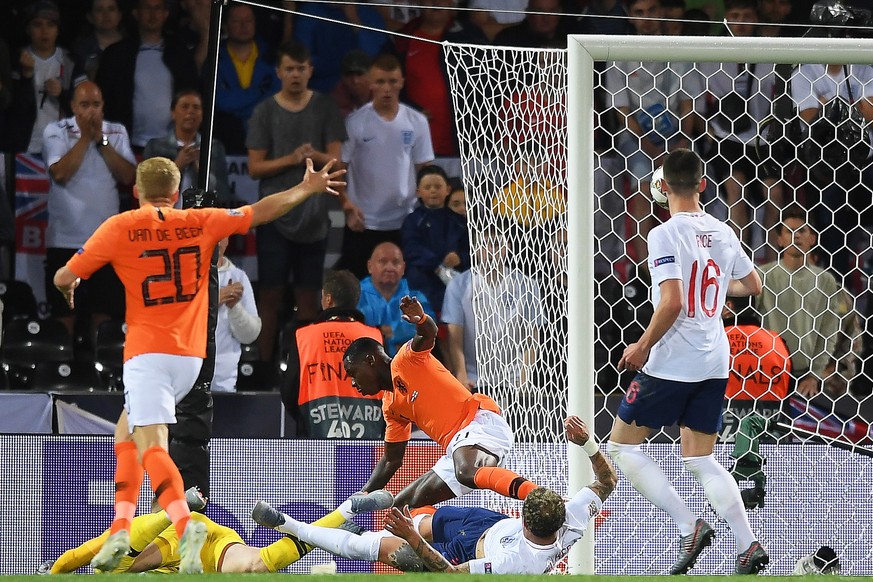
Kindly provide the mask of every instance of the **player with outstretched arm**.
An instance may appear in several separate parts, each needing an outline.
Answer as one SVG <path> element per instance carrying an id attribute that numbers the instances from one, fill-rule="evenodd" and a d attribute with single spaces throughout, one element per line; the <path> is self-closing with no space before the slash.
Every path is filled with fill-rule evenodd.
<path id="1" fill-rule="evenodd" d="M 208 535 L 203 523 L 191 522 L 181 476 L 168 451 L 168 424 L 175 423 L 175 406 L 191 391 L 206 354 L 206 321 L 209 307 L 208 274 L 212 253 L 219 240 L 231 234 L 244 234 L 253 226 L 273 221 L 312 196 L 345 184 L 337 180 L 345 171 L 331 172 L 332 160 L 317 172 L 309 159 L 303 181 L 296 186 L 237 209 L 206 208 L 181 210 L 174 208 L 179 193 L 180 173 L 173 160 L 157 157 L 143 161 L 137 169 L 134 191 L 141 207 L 113 216 L 103 222 L 77 253 L 54 275 L 54 283 L 72 308 L 77 285 L 107 263 L 112 265 L 124 285 L 126 297 L 126 322 L 128 326 L 124 350 L 125 406 L 115 430 L 116 473 L 115 478 L 115 516 L 105 543 L 91 562 L 96 571 L 112 571 L 129 551 L 130 532 L 145 471 L 155 494 L 179 533 L 180 573 L 202 572 L 200 550 Z"/>

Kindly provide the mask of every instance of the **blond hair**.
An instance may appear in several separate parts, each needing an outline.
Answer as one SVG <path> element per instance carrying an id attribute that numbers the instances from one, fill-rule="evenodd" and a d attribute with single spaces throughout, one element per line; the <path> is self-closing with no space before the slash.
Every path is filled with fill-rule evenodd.
<path id="1" fill-rule="evenodd" d="M 171 198 L 178 190 L 181 179 L 180 171 L 172 160 L 162 157 L 153 157 L 145 160 L 138 165 L 136 173 L 136 187 L 140 198 L 147 201 Z"/>

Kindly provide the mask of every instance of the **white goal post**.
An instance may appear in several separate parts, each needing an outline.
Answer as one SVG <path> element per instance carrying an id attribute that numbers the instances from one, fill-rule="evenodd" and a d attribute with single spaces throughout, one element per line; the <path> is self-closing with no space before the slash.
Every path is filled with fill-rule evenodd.
<path id="1" fill-rule="evenodd" d="M 838 231 L 836 252 L 828 248 L 832 268 L 841 250 L 852 256 L 855 278 L 836 272 L 843 286 L 827 295 L 834 302 L 810 309 L 805 303 L 796 310 L 812 318 L 829 313 L 839 329 L 822 334 L 812 353 L 792 347 L 792 357 L 830 358 L 836 369 L 827 377 L 833 394 L 839 388 L 862 422 L 833 425 L 826 415 L 810 418 L 808 408 L 797 412 L 797 398 L 783 395 L 762 404 L 754 398 L 730 403 L 722 436 L 733 438 L 738 420 L 754 412 L 753 421 L 789 408 L 815 434 L 831 433 L 852 442 L 869 442 L 872 397 L 863 382 L 860 328 L 871 310 L 863 256 L 873 265 L 872 224 L 851 234 L 835 216 L 812 215 L 825 206 L 819 192 L 831 187 L 846 186 L 835 170 L 830 181 L 812 181 L 811 157 L 791 147 L 770 155 L 762 128 L 779 95 L 790 93 L 784 81 L 787 68 L 778 65 L 873 64 L 873 40 L 835 38 L 721 38 L 721 37 L 569 36 L 567 50 L 445 44 L 472 241 L 475 330 L 479 388 L 494 397 L 504 410 L 520 441 L 530 445 L 510 456 L 514 468 L 540 484 L 571 495 L 594 479 L 587 456 L 578 447 L 567 446 L 567 460 L 553 457 L 562 448 L 564 437 L 558 419 L 568 413 L 581 416 L 604 442 L 629 377 L 619 375 L 616 366 L 623 346 L 637 338 L 649 320 L 648 288 L 636 266 L 643 258 L 630 233 L 646 222 L 657 221 L 657 211 L 648 200 L 639 215 L 630 208 L 635 191 L 648 195 L 632 152 L 622 146 L 623 122 L 607 118 L 620 106 L 616 94 L 632 88 L 692 102 L 691 111 L 661 124 L 665 116 L 647 111 L 651 121 L 635 141 L 667 139 L 677 122 L 692 118 L 697 125 L 681 134 L 694 138 L 696 151 L 706 141 L 706 177 L 713 186 L 701 197 L 707 211 L 730 222 L 760 266 L 777 265 L 780 210 L 795 200 L 812 220 Z M 811 544 L 832 545 L 845 557 L 844 573 L 869 574 L 869 549 L 861 541 L 870 519 L 859 519 L 853 509 L 873 480 L 869 458 L 822 445 L 807 435 L 775 442 L 767 427 L 758 434 L 763 437 L 760 456 L 767 462 L 766 503 L 750 513 L 751 524 L 771 553 L 769 573 L 789 574 L 798 558 L 816 549 Z M 572 573 L 655 574 L 669 569 L 676 552 L 677 528 L 622 478 L 597 522 L 598 533 L 575 545 L 567 565 Z M 677 431 L 662 430 L 646 446 L 695 513 L 713 521 L 719 535 L 694 572 L 724 573 L 732 571 L 737 550 L 725 522 L 720 522 L 705 502 L 698 485 L 681 469 Z M 711 124 L 735 122 L 719 100 L 724 63 L 747 63 L 735 66 L 748 87 L 726 89 L 742 98 L 747 117 L 754 111 L 756 124 L 735 140 L 739 151 L 713 132 Z M 503 268 L 515 277 L 516 291 L 534 283 L 539 293 L 517 293 L 486 278 L 500 254 L 497 245 L 512 256 Z M 736 200 L 726 199 L 729 182 L 735 173 L 756 172 Z M 786 192 L 779 204 L 761 169 L 775 172 Z M 719 444 L 715 452 L 720 464 L 731 465 L 731 444 Z M 654 90 L 630 78 L 636 69 L 653 77 Z M 513 510 L 503 499 L 486 497 L 486 506 Z M 816 268 L 814 286 L 827 277 L 828 264 Z M 734 470 L 739 481 L 759 485 L 749 474 Z M 673 85 L 659 85 L 657 75 L 679 78 Z M 787 324 L 773 327 L 778 335 L 795 333 Z M 771 315 L 785 315 L 784 303 L 768 309 Z M 794 274 L 780 293 L 793 292 Z M 829 517 L 825 527 L 816 519 L 819 511 Z M 498 245 L 493 240 L 476 240 L 499 232 Z M 838 483 L 839 495 L 822 495 Z M 837 348 L 824 341 L 840 336 Z"/>
<path id="2" fill-rule="evenodd" d="M 567 411 L 577 414 L 593 426 L 595 381 L 593 348 L 595 340 L 594 317 L 594 218 L 595 212 L 594 187 L 595 161 L 593 154 L 595 123 L 594 92 L 594 65 L 596 61 L 731 62 L 790 64 L 821 63 L 873 64 L 873 39 L 802 38 L 765 38 L 586 35 L 570 35 L 568 40 L 567 91 L 567 160 L 576 160 L 567 164 L 568 305 L 568 379 L 578 379 L 583 390 L 567 389 Z M 568 489 L 573 492 L 592 480 L 590 462 L 580 449 L 568 447 Z M 589 534 L 570 554 L 570 571 L 588 574 L 594 573 L 593 537 Z"/>

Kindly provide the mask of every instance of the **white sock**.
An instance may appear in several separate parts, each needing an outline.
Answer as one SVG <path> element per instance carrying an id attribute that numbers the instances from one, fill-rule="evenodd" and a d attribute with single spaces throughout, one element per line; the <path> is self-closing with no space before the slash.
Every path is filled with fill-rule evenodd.
<path id="1" fill-rule="evenodd" d="M 284 523 L 274 528 L 275 530 L 286 534 L 290 534 L 296 536 L 300 525 L 306 525 L 302 522 L 298 521 L 286 514 L 280 512 L 280 513 L 284 519 Z"/>
<path id="2" fill-rule="evenodd" d="M 388 532 L 365 532 L 359 536 L 345 530 L 329 528 L 296 522 L 294 535 L 300 540 L 323 549 L 332 554 L 342 557 L 355 560 L 378 561 L 380 544 L 381 540 Z"/>
<path id="3" fill-rule="evenodd" d="M 339 505 L 336 509 L 346 520 L 350 520 L 355 515 L 351 509 L 351 500 L 352 499 L 348 498 Z"/>
<path id="4" fill-rule="evenodd" d="M 694 530 L 696 518 L 675 490 L 666 476 L 654 460 L 648 455 L 642 451 L 639 445 L 627 445 L 608 441 L 607 450 L 609 454 L 633 487 L 653 504 L 668 513 L 676 524 L 682 536 L 691 534 Z"/>
<path id="5" fill-rule="evenodd" d="M 737 541 L 738 552 L 742 552 L 757 540 L 751 529 L 746 511 L 736 481 L 724 467 L 716 461 L 713 455 L 682 458 L 686 467 L 702 485 L 708 500 L 719 516 L 727 521 Z"/>

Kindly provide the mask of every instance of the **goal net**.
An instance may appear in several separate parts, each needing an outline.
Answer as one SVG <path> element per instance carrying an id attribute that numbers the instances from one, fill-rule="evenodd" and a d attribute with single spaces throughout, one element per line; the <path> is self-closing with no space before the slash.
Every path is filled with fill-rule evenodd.
<path id="1" fill-rule="evenodd" d="M 599 441 L 606 441 L 619 403 L 632 377 L 616 369 L 623 347 L 639 338 L 651 315 L 644 235 L 670 215 L 652 204 L 648 183 L 662 153 L 673 147 L 690 147 L 703 156 L 708 187 L 701 197 L 707 211 L 732 225 L 765 278 L 766 291 L 752 306 L 736 306 L 742 317 L 729 334 L 738 353 L 716 458 L 735 473 L 748 503 L 752 528 L 772 557 L 768 573 L 788 575 L 800 558 L 827 544 L 837 551 L 844 574 L 873 575 L 868 542 L 873 520 L 867 509 L 873 478 L 870 450 L 873 403 L 866 367 L 871 224 L 867 125 L 873 93 L 871 41 L 842 39 L 755 39 L 571 36 L 569 51 L 445 45 L 458 133 L 472 244 L 478 386 L 499 401 L 523 446 L 512 464 L 536 482 L 571 493 L 591 481 L 587 459 L 569 446 L 570 473 L 555 469 L 554 455 L 564 441 L 562 421 L 568 411 L 589 420 Z M 679 532 L 668 516 L 650 504 L 623 478 L 597 520 L 594 568 L 598 574 L 656 574 L 668 571 L 678 551 Z M 694 573 L 730 574 L 739 551 L 728 527 L 705 502 L 702 489 L 683 468 L 675 428 L 658 431 L 644 447 L 659 462 L 694 512 L 716 526 L 716 541 L 700 558 Z M 763 350 L 751 329 L 769 328 L 772 346 Z M 826 68 L 821 62 L 858 64 Z M 847 75 L 849 91 L 839 87 Z"/>

